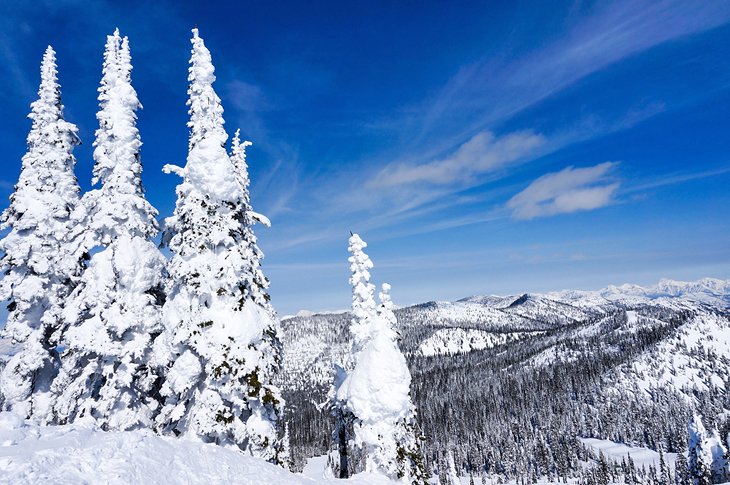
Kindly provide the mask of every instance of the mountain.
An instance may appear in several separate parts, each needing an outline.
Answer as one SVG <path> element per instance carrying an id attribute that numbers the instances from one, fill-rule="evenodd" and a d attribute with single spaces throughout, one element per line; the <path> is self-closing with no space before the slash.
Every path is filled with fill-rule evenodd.
<path id="1" fill-rule="evenodd" d="M 427 461 L 434 467 L 450 451 L 463 475 L 488 473 L 510 478 L 536 476 L 577 477 L 593 452 L 581 439 L 592 438 L 674 453 L 687 451 L 687 422 L 695 412 L 701 415 L 707 428 L 725 437 L 730 429 L 730 323 L 730 281 L 709 278 L 693 282 L 663 280 L 654 286 L 620 285 L 593 291 L 570 290 L 541 294 L 530 293 L 504 296 L 471 296 L 455 302 L 429 302 L 396 310 L 403 351 L 413 376 L 412 390 L 427 443 Z M 340 362 L 347 349 L 349 313 L 291 317 L 283 320 L 284 372 L 280 383 L 287 398 L 294 459 L 301 468 L 305 457 L 326 453 L 331 426 L 328 417 L 321 415 L 316 405 L 323 402 L 331 379 L 331 362 Z"/>

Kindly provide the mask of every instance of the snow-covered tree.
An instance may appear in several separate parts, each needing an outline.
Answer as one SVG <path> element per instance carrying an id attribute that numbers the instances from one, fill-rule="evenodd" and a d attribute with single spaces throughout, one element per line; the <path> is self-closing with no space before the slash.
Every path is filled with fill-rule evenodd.
<path id="1" fill-rule="evenodd" d="M 373 295 L 374 287 L 370 282 L 370 270 L 373 264 L 363 250 L 367 245 L 356 233 L 349 240 L 350 261 L 352 273 L 350 280 L 353 288 L 353 318 L 351 324 L 351 332 L 353 340 L 354 365 L 337 389 L 336 398 L 354 418 L 354 443 L 363 458 L 362 468 L 366 471 L 378 472 L 406 483 L 423 483 L 428 479 L 420 450 L 421 439 L 415 419 L 415 410 L 410 398 L 410 387 L 411 377 L 404 357 L 398 348 L 395 316 L 389 292 L 390 285 L 383 285 L 380 308 L 376 309 Z"/>
<path id="2" fill-rule="evenodd" d="M 373 267 L 373 263 L 364 251 L 367 245 L 358 234 L 354 234 L 350 237 L 348 251 L 353 255 L 348 258 L 351 271 L 350 283 L 352 287 L 352 318 L 350 328 L 352 340 L 351 344 L 350 359 L 346 364 L 346 370 L 352 370 L 357 357 L 370 340 L 374 321 L 378 318 L 374 294 L 375 287 L 370 281 L 370 271 Z"/>
<path id="3" fill-rule="evenodd" d="M 351 339 L 350 351 L 341 364 L 333 363 L 333 383 L 328 394 L 327 409 L 336 422 L 331 438 L 335 448 L 328 458 L 331 469 L 335 477 L 346 478 L 357 472 L 362 471 L 362 467 L 355 455 L 358 451 L 352 447 L 353 439 L 353 423 L 355 418 L 347 403 L 347 396 L 339 391 L 354 367 L 355 357 L 363 348 L 369 339 L 371 323 L 377 316 L 376 304 L 373 296 L 375 287 L 370 281 L 370 271 L 374 264 L 363 250 L 368 245 L 356 234 L 352 234 L 349 240 L 348 252 L 352 255 L 348 258 L 351 274 L 349 281 L 352 286 L 352 318 L 350 324 Z"/>
<path id="4" fill-rule="evenodd" d="M 177 201 L 174 215 L 166 221 L 170 249 L 173 254 L 169 267 L 171 286 L 163 311 L 165 332 L 156 345 L 157 362 L 167 362 L 170 367 L 161 391 L 166 400 L 156 424 L 164 432 L 197 437 L 202 440 L 240 449 L 273 462 L 279 462 L 282 449 L 281 428 L 283 404 L 279 391 L 271 382 L 280 365 L 281 348 L 277 335 L 279 325 L 266 292 L 268 282 L 259 269 L 261 256 L 251 229 L 255 217 L 248 200 L 247 175 L 235 172 L 243 167 L 245 144 L 235 143 L 232 158 L 225 150 L 226 137 L 220 100 L 212 86 L 215 79 L 210 53 L 194 28 L 189 75 L 189 93 L 190 134 L 189 151 L 185 168 L 166 166 L 166 171 L 180 175 L 184 179 L 177 189 Z"/>
<path id="5" fill-rule="evenodd" d="M 664 483 L 671 484 L 671 475 L 670 470 L 666 462 L 663 451 L 662 447 L 660 445 L 659 450 L 659 477 L 660 483 Z"/>
<path id="6" fill-rule="evenodd" d="M 424 439 L 422 435 L 416 419 L 416 412 L 415 407 L 412 403 L 409 392 L 408 401 L 408 409 L 404 416 L 396 422 L 394 433 L 396 448 L 397 476 L 407 482 L 414 483 L 426 483 L 429 477 L 424 462 L 421 445 Z M 397 345 L 397 335 L 396 331 L 397 321 L 394 311 L 394 306 L 390 295 L 391 285 L 383 282 L 379 296 L 380 302 L 379 315 L 387 324 L 387 331 L 393 339 L 391 352 L 396 351 L 400 352 Z M 400 372 L 404 369 L 410 381 L 410 373 L 404 358 L 400 359 L 396 358 L 393 362 L 405 367 Z"/>
<path id="7" fill-rule="evenodd" d="M 333 418 L 335 423 L 331 436 L 333 447 L 328 456 L 328 467 L 334 477 L 347 478 L 356 472 L 356 461 L 353 456 L 355 452 L 352 446 L 353 440 L 353 428 L 354 416 L 348 408 L 345 400 L 338 397 L 338 391 L 347 377 L 346 369 L 334 362 L 332 384 L 329 390 L 325 408 Z"/>
<path id="8" fill-rule="evenodd" d="M 151 356 L 153 339 L 161 332 L 160 311 L 164 298 L 166 260 L 149 238 L 157 234 L 156 211 L 145 198 L 141 181 L 140 138 L 136 125 L 136 110 L 141 107 L 131 83 L 131 60 L 127 38 L 122 39 L 117 29 L 107 40 L 99 98 L 100 104 L 94 154 L 94 183 L 101 183 L 101 188 L 90 192 L 83 198 L 87 210 L 85 246 L 102 249 L 95 253 L 74 292 L 70 295 L 64 311 L 64 318 L 68 326 L 65 339 L 67 348 L 62 357 L 61 369 L 52 386 L 54 399 L 49 421 L 63 423 L 80 419 L 93 419 L 104 428 L 124 430 L 152 426 L 154 413 L 159 406 L 157 399 L 159 378 L 148 365 Z"/>
<path id="9" fill-rule="evenodd" d="M 41 79 L 38 99 L 31 104 L 32 126 L 27 139 L 28 150 L 23 158 L 20 178 L 10 199 L 11 203 L 2 216 L 2 228 L 10 230 L 0 243 L 4 255 L 0 264 L 5 275 L 0 286 L 0 300 L 9 300 L 9 315 L 2 333 L 18 344 L 21 350 L 9 360 L 0 377 L 0 387 L 4 401 L 3 407 L 24 416 L 43 416 L 47 410 L 47 395 L 59 362 L 57 348 L 63 332 L 61 313 L 63 305 L 83 267 L 83 253 L 74 242 L 75 222 L 72 216 L 78 205 L 79 187 L 74 173 L 75 159 L 71 152 L 79 142 L 77 127 L 64 120 L 54 50 L 49 46 L 45 52 L 41 66 Z"/>
<path id="10" fill-rule="evenodd" d="M 456 469 L 455 462 L 452 449 L 447 452 L 447 465 L 448 467 L 446 476 L 447 484 L 450 485 L 460 485 L 461 483 L 459 476 Z"/>
<path id="11" fill-rule="evenodd" d="M 713 459 L 707 438 L 707 434 L 703 424 L 699 416 L 695 416 L 688 426 L 689 441 L 688 468 L 689 480 L 692 485 L 710 485 L 712 482 L 712 463 Z"/>

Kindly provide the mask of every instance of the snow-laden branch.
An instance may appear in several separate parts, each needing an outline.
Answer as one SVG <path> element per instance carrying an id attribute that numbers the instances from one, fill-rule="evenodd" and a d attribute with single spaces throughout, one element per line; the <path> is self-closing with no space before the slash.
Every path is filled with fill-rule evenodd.
<path id="1" fill-rule="evenodd" d="M 179 166 L 172 164 L 167 164 L 163 166 L 162 171 L 167 174 L 171 173 L 175 173 L 177 175 L 181 177 L 185 177 L 185 169 Z"/>
<path id="2" fill-rule="evenodd" d="M 249 217 L 255 221 L 260 223 L 267 227 L 271 227 L 271 222 L 269 218 L 262 214 L 258 213 L 254 211 L 248 211 L 247 213 Z"/>

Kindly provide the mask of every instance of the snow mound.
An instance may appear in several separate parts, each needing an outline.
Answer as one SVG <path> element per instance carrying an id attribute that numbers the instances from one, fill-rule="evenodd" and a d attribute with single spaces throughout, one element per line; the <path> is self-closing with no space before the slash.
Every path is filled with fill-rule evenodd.
<path id="1" fill-rule="evenodd" d="M 310 477 L 292 473 L 261 460 L 212 444 L 206 444 L 196 441 L 159 436 L 148 430 L 120 432 L 106 432 L 94 427 L 79 425 L 50 426 L 46 427 L 34 425 L 9 412 L 1 412 L 0 417 L 0 474 L 4 483 L 107 484 L 143 483 L 148 484 L 194 484 L 233 483 L 246 485 L 275 484 L 280 485 L 340 483 L 344 480 Z M 380 475 L 362 474 L 345 481 L 354 484 L 386 484 L 392 483 Z"/>

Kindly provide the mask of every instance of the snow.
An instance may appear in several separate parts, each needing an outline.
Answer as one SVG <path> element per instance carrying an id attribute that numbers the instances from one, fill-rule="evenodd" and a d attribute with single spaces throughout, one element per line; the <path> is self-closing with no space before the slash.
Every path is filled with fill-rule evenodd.
<path id="1" fill-rule="evenodd" d="M 373 473 L 362 473 L 345 480 L 332 478 L 327 467 L 327 455 L 310 457 L 303 470 L 301 475 L 305 478 L 321 484 L 330 483 L 350 483 L 368 485 L 390 484 L 395 483 L 381 475 Z"/>
<path id="2" fill-rule="evenodd" d="M 419 347 L 419 352 L 424 356 L 446 355 L 451 354 L 461 353 L 492 348 L 529 337 L 543 334 L 545 332 L 505 332 L 503 333 L 491 332 L 475 329 L 451 328 L 437 330 L 433 335 L 422 342 Z"/>
<path id="3" fill-rule="evenodd" d="M 32 424 L 9 412 L 1 412 L 0 417 L 0 475 L 3 483 L 53 483 L 61 485 L 69 484 L 126 484 L 130 483 L 208 485 L 218 483 L 234 483 L 244 485 L 274 484 L 282 485 L 328 484 L 341 483 L 383 485 L 391 483 L 387 478 L 374 474 L 362 474 L 347 480 L 330 479 L 315 471 L 324 469 L 321 459 L 308 466 L 306 474 L 295 474 L 256 458 L 212 444 L 189 440 L 159 436 L 148 430 L 120 432 L 105 432 L 93 426 L 71 425 L 45 427 Z"/>
<path id="4" fill-rule="evenodd" d="M 714 364 L 698 356 L 706 354 L 721 356 L 725 355 L 730 347 L 730 322 L 721 316 L 710 313 L 701 313 L 693 318 L 670 337 L 629 365 L 620 366 L 619 370 L 626 374 L 627 382 L 636 382 L 639 388 L 650 393 L 652 388 L 670 386 L 679 391 L 688 390 L 687 395 L 692 395 L 691 389 L 707 390 L 707 381 L 720 388 L 725 388 L 724 380 L 730 368 L 719 359 Z"/>
<path id="5" fill-rule="evenodd" d="M 591 448 L 597 453 L 602 452 L 607 459 L 620 463 L 622 459 L 628 459 L 629 454 L 634 462 L 636 467 L 640 469 L 643 465 L 647 470 L 650 465 L 659 466 L 659 452 L 643 447 L 635 447 L 624 444 L 611 441 L 594 438 L 578 438 L 582 443 Z M 671 470 L 674 470 L 674 464 L 678 455 L 675 453 L 664 453 L 664 458 Z"/>
<path id="6" fill-rule="evenodd" d="M 405 359 L 394 342 L 386 332 L 378 331 L 363 350 L 357 360 L 357 365 L 338 392 L 338 397 L 348 402 L 348 406 L 358 418 L 364 422 L 373 424 L 383 421 L 394 423 L 405 416 L 409 408 L 409 389 L 411 378 Z M 384 326 L 384 321 L 376 323 Z"/>
<path id="7" fill-rule="evenodd" d="M 579 305 L 584 302 L 591 306 L 606 300 L 615 302 L 640 303 L 652 300 L 671 298 L 682 298 L 689 301 L 708 303 L 722 308 L 730 306 L 730 280 L 724 280 L 712 278 L 706 278 L 693 282 L 687 282 L 664 279 L 660 280 L 656 285 L 645 287 L 633 284 L 625 284 L 618 286 L 611 285 L 598 291 L 581 291 L 569 290 L 547 293 L 545 296 Z"/>

